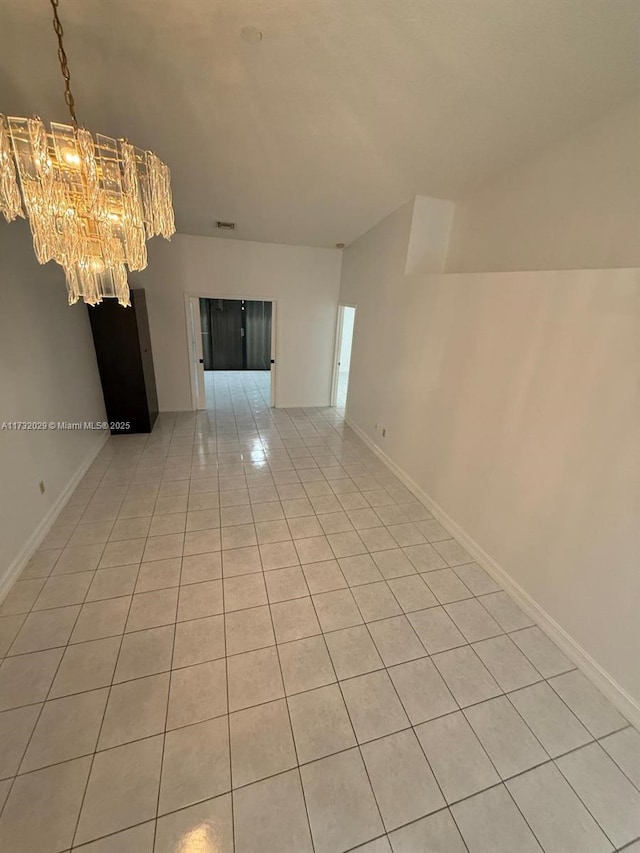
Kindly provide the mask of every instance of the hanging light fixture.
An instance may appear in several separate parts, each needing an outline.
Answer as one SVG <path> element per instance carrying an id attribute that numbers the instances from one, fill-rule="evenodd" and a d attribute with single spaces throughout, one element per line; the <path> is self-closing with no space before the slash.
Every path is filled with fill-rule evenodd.
<path id="1" fill-rule="evenodd" d="M 58 16 L 59 0 L 50 0 L 53 10 L 53 22 L 58 41 L 58 55 L 65 86 L 65 100 L 71 116 L 71 124 L 51 123 L 49 130 L 39 118 L 0 117 L 0 211 L 8 222 L 26 215 L 30 224 L 36 258 L 43 265 L 52 259 L 64 268 L 70 305 L 81 299 L 95 306 L 106 297 L 115 297 L 122 306 L 130 306 L 127 270 L 143 270 L 147 265 L 146 239 L 160 234 L 168 240 L 175 231 L 169 169 L 154 153 L 136 148 L 127 141 L 91 133 L 78 125 L 67 60 L 63 44 L 63 29 Z"/>

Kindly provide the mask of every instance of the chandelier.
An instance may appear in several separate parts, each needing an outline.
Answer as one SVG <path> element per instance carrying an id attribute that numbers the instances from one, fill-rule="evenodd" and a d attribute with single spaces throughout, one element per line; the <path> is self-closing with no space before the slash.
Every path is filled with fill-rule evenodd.
<path id="1" fill-rule="evenodd" d="M 53 22 L 58 41 L 58 55 L 65 86 L 65 100 L 71 116 L 71 124 L 51 123 L 49 128 L 38 118 L 6 117 L 0 113 L 0 211 L 8 222 L 26 215 L 30 224 L 36 258 L 42 265 L 53 259 L 64 268 L 70 305 L 81 299 L 95 306 L 106 297 L 115 297 L 122 306 L 130 306 L 127 270 L 143 270 L 147 265 L 146 239 L 160 234 L 168 240 L 175 231 L 169 169 L 153 152 L 140 150 L 125 140 L 92 133 L 78 125 L 58 10 L 59 0 L 50 0 L 53 10 Z"/>

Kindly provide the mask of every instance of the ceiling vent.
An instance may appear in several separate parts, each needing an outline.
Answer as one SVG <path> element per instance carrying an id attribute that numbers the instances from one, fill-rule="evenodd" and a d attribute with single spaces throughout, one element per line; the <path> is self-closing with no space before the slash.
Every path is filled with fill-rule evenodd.
<path id="1" fill-rule="evenodd" d="M 235 230 L 236 226 L 234 222 L 220 221 L 215 221 L 216 228 L 223 230 Z"/>

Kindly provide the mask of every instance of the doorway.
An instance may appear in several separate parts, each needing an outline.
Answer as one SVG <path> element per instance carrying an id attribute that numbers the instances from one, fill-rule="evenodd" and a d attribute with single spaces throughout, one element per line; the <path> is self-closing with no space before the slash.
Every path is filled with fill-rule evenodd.
<path id="1" fill-rule="evenodd" d="M 346 408 L 348 392 L 351 357 L 356 308 L 354 306 L 340 305 L 338 312 L 334 373 L 332 393 L 332 405 L 342 409 Z"/>
<path id="2" fill-rule="evenodd" d="M 274 300 L 198 297 L 186 295 L 188 354 L 190 354 L 192 403 L 194 409 L 214 408 L 217 396 L 227 394 L 230 388 L 245 391 L 247 398 L 270 407 L 275 406 L 275 348 L 276 304 Z"/>
<path id="3" fill-rule="evenodd" d="M 272 302 L 258 300 L 199 298 L 205 394 L 207 408 L 212 408 L 221 392 L 227 394 L 230 387 L 243 391 L 248 397 L 265 402 L 269 406 L 270 396 L 271 340 Z"/>
<path id="4" fill-rule="evenodd" d="M 269 371 L 271 355 L 271 326 L 272 308 L 270 301 L 200 298 L 200 320 L 204 366 L 204 371 L 219 370 L 232 370 Z"/>

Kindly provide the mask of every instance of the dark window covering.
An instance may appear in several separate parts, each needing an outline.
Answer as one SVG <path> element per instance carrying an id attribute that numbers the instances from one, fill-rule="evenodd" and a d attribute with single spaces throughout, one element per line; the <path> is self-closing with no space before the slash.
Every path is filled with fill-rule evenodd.
<path id="1" fill-rule="evenodd" d="M 270 370 L 271 346 L 271 324 L 272 302 L 212 299 L 200 298 L 200 310 L 204 366 L 204 370 Z"/>

